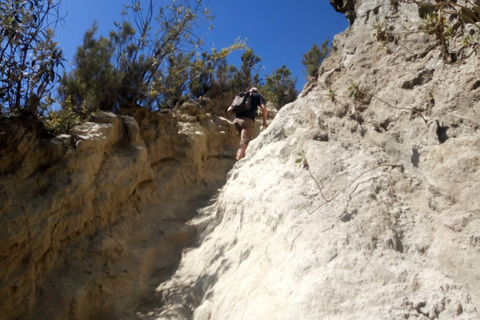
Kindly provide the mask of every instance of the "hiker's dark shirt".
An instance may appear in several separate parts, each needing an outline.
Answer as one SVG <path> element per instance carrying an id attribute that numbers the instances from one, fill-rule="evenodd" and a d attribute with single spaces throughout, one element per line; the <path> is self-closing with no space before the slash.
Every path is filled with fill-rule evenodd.
<path id="1" fill-rule="evenodd" d="M 265 101 L 263 97 L 260 93 L 254 92 L 252 94 L 252 107 L 248 110 L 243 112 L 237 113 L 235 114 L 236 118 L 249 118 L 253 120 L 255 120 L 258 107 L 262 104 L 265 104 Z"/>

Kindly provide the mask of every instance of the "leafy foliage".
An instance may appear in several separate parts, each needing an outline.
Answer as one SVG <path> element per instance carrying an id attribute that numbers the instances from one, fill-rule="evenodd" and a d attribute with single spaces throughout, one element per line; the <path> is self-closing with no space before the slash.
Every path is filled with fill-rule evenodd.
<path id="1" fill-rule="evenodd" d="M 468 0 L 464 1 L 446 1 L 433 4 L 425 1 L 420 1 L 412 0 L 419 6 L 419 10 L 422 16 L 422 20 L 419 26 L 420 30 L 430 35 L 434 35 L 437 40 L 437 47 L 441 48 L 443 56 L 443 60 L 447 63 L 457 63 L 465 60 L 475 53 L 477 48 L 480 47 L 480 1 L 477 0 L 473 1 Z"/>
<path id="2" fill-rule="evenodd" d="M 97 30 L 97 26 L 95 22 L 91 29 L 86 32 L 83 41 L 83 46 L 78 47 L 73 63 L 76 68 L 69 74 L 64 73 L 60 81 L 59 92 L 60 98 L 66 108 L 70 108 L 78 114 L 88 114 L 96 111 L 100 109 L 107 109 L 116 103 L 118 97 L 117 93 L 120 85 L 120 77 L 118 77 L 118 70 L 115 69 L 111 61 L 114 49 L 112 44 L 107 38 L 101 37 L 96 40 L 95 35 Z"/>
<path id="3" fill-rule="evenodd" d="M 321 45 L 320 48 L 314 43 L 312 47 L 307 53 L 303 55 L 301 62 L 304 67 L 305 67 L 306 71 L 307 77 L 314 77 L 314 78 L 318 77 L 318 70 L 323 60 L 327 57 L 330 52 L 328 45 L 330 40 L 326 39 Z"/>
<path id="4" fill-rule="evenodd" d="M 173 107 L 184 101 L 209 95 L 213 98 L 226 92 L 235 92 L 242 91 L 252 86 L 263 87 L 257 67 L 261 60 L 243 41 L 237 40 L 231 46 L 218 50 L 214 48 L 210 52 L 197 50 L 203 41 L 194 34 L 196 23 L 201 16 L 211 20 L 208 10 L 202 10 L 202 0 L 188 1 L 172 1 L 171 5 L 159 9 L 159 14 L 153 19 L 153 2 L 149 0 L 147 9 L 143 10 L 140 1 L 135 0 L 132 5 L 127 5 L 123 13 L 124 21 L 115 23 L 117 30 L 111 32 L 108 38 L 95 36 L 97 29 L 95 24 L 86 32 L 83 45 L 77 49 L 74 62 L 75 68 L 70 74 L 63 74 L 59 91 L 62 104 L 71 106 L 74 111 L 80 114 L 93 112 L 97 110 L 111 110 L 141 106 L 153 109 Z M 246 49 L 241 58 L 241 65 L 239 69 L 227 63 L 226 59 L 232 51 Z"/>
<path id="5" fill-rule="evenodd" d="M 329 90 L 327 94 L 327 99 L 335 104 L 338 103 L 337 96 L 336 92 L 331 88 L 329 88 Z"/>
<path id="6" fill-rule="evenodd" d="M 6 0 L 0 2 L 0 113 L 14 112 L 21 110 L 28 110 L 36 115 L 40 108 L 45 102 L 45 98 L 49 96 L 51 90 L 56 83 L 57 76 L 56 69 L 62 64 L 63 58 L 62 51 L 58 48 L 58 44 L 53 41 L 55 25 L 59 19 L 58 10 L 59 2 L 31 0 L 25 1 Z"/>
<path id="7" fill-rule="evenodd" d="M 355 101 L 360 100 L 362 100 L 366 95 L 360 87 L 360 84 L 353 81 L 354 80 L 349 80 L 348 84 L 349 98 Z"/>
<path id="8" fill-rule="evenodd" d="M 77 114 L 73 109 L 71 105 L 70 105 L 60 110 L 49 110 L 46 116 L 43 120 L 46 129 L 57 134 L 68 132 L 73 126 L 83 121 L 83 117 Z"/>
<path id="9" fill-rule="evenodd" d="M 293 78 L 290 70 L 284 65 L 280 68 L 272 72 L 272 74 L 266 77 L 266 84 L 263 89 L 263 93 L 264 92 L 267 99 L 273 102 L 278 109 L 279 109 L 286 104 L 295 100 L 299 92 L 296 89 L 296 82 L 297 80 Z"/>
<path id="10" fill-rule="evenodd" d="M 161 107 L 165 99 L 173 101 L 179 98 L 189 71 L 185 65 L 192 57 L 191 51 L 201 45 L 202 41 L 193 31 L 201 18 L 212 19 L 208 9 L 204 9 L 203 0 L 177 0 L 164 7 L 155 8 L 153 0 L 146 1 L 146 8 L 140 0 L 132 0 L 132 5 L 126 5 L 122 15 L 124 21 L 115 23 L 116 30 L 110 32 L 109 37 L 94 39 L 95 25 L 85 36 L 84 47 L 78 50 L 75 63 L 76 67 L 72 75 L 65 75 L 60 91 L 64 102 L 69 96 L 72 103 L 77 104 L 76 108 L 112 110 L 119 108 L 130 108 L 140 106 L 148 107 L 153 109 Z M 100 81 L 84 82 L 82 75 L 92 73 L 93 77 Z M 96 93 L 84 95 L 82 99 L 75 96 L 79 91 Z M 104 77 L 113 77 L 113 81 L 103 82 Z M 100 68 L 85 70 L 90 64 Z M 106 97 L 106 101 L 101 100 Z"/>
<path id="11" fill-rule="evenodd" d="M 247 47 L 245 42 L 238 39 L 232 45 L 219 51 L 212 49 L 212 53 L 204 52 L 200 54 L 197 53 L 195 59 L 191 64 L 189 82 L 190 97 L 196 99 L 205 95 L 213 89 L 212 93 L 219 92 L 232 91 L 235 86 L 233 78 L 237 70 L 228 66 L 226 58 L 231 53 L 236 50 L 246 49 Z"/>
<path id="12" fill-rule="evenodd" d="M 393 27 L 387 27 L 386 21 L 382 19 L 383 20 L 378 20 L 373 23 L 372 25 L 373 31 L 373 35 L 377 41 L 379 41 L 383 46 L 386 50 L 388 53 L 391 50 L 387 47 L 387 43 L 392 42 L 395 40 L 395 39 L 392 33 L 392 32 L 388 30 Z"/>
<path id="13" fill-rule="evenodd" d="M 241 72 L 239 73 L 238 84 L 239 88 L 235 88 L 237 92 L 243 89 L 241 88 L 249 88 L 253 86 L 260 86 L 260 80 L 259 75 L 255 67 L 261 62 L 261 58 L 254 54 L 253 50 L 249 48 L 245 52 L 241 57 L 242 63 L 241 68 Z"/>
<path id="14" fill-rule="evenodd" d="M 301 163 L 303 164 L 305 160 L 306 155 L 306 151 L 305 150 L 301 150 L 301 151 L 297 153 L 297 157 L 298 157 L 295 161 L 295 163 L 299 164 Z"/>

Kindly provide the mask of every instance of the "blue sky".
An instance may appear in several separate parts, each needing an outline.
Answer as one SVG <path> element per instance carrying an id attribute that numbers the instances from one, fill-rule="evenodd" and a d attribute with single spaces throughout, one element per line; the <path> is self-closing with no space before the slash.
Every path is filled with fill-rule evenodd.
<path id="1" fill-rule="evenodd" d="M 262 58 L 263 73 L 269 74 L 283 65 L 287 66 L 298 79 L 297 88 L 301 89 L 305 83 L 305 77 L 301 60 L 303 55 L 312 47 L 313 43 L 320 45 L 327 37 L 331 41 L 335 35 L 348 28 L 348 22 L 344 15 L 334 11 L 328 0 L 210 0 L 208 6 L 215 17 L 213 21 L 214 29 L 208 32 L 205 30 L 199 33 L 205 41 L 204 49 L 208 50 L 214 46 L 218 49 L 229 46 L 238 38 L 247 40 L 247 45 L 254 50 L 255 54 Z M 77 47 L 81 44 L 85 31 L 91 27 L 95 19 L 99 26 L 99 34 L 107 35 L 110 30 L 114 29 L 114 21 L 121 21 L 120 13 L 125 5 L 132 2 L 128 0 L 62 0 L 60 10 L 62 16 L 66 15 L 65 20 L 56 27 L 56 40 L 64 50 L 64 55 L 68 62 L 72 61 Z M 236 65 L 240 64 L 241 52 L 231 56 L 228 61 Z M 166 0 L 156 0 L 157 4 L 164 5 L 171 2 Z M 66 69 L 70 68 L 67 62 Z"/>

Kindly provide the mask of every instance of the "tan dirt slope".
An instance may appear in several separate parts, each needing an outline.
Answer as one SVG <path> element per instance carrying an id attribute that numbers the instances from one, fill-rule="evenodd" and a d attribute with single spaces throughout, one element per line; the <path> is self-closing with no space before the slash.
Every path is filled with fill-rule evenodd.
<path id="1" fill-rule="evenodd" d="M 225 181 L 226 174 L 233 164 L 237 138 L 233 125 L 226 119 L 208 112 L 207 108 L 185 107 L 181 110 L 150 113 L 145 110 L 130 110 L 130 116 L 99 113 L 91 121 L 75 127 L 69 134 L 56 137 L 48 136 L 39 122 L 32 116 L 21 116 L 15 121 L 1 121 L 0 141 L 0 319 L 98 319 L 117 318 L 123 311 L 136 308 L 139 299 L 154 290 L 156 282 L 166 280 L 177 267 L 183 246 L 191 241 L 196 233 L 195 228 L 185 224 L 209 199 Z"/>

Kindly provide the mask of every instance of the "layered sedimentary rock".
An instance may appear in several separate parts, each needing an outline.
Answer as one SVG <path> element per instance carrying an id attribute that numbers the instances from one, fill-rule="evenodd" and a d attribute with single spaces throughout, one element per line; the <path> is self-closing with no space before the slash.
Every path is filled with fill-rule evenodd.
<path id="1" fill-rule="evenodd" d="M 225 176 L 234 161 L 234 151 L 237 140 L 233 126 L 227 119 L 214 115 L 194 106 L 186 107 L 182 110 L 151 113 L 144 110 L 131 110 L 128 115 L 115 115 L 111 113 L 99 113 L 89 122 L 74 127 L 68 135 L 49 136 L 39 121 L 30 116 L 21 116 L 15 121 L 3 119 L 0 140 L 0 248 L 0 319 L 103 319 L 117 316 L 125 308 L 134 309 L 138 299 L 151 290 L 152 281 L 166 279 L 179 262 L 182 247 L 196 235 L 195 228 L 185 224 L 225 180 Z"/>

